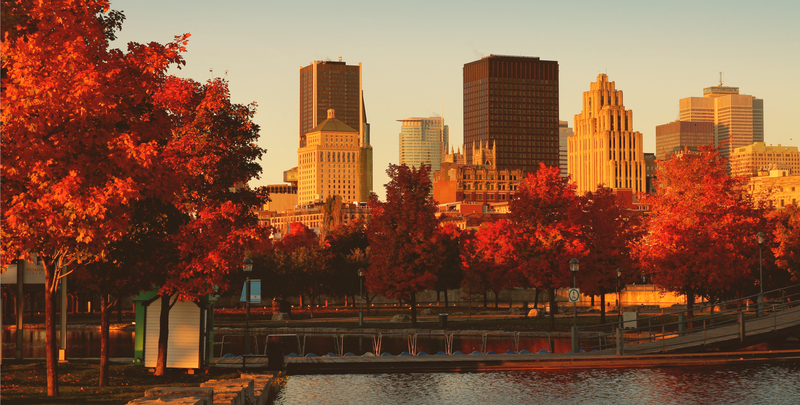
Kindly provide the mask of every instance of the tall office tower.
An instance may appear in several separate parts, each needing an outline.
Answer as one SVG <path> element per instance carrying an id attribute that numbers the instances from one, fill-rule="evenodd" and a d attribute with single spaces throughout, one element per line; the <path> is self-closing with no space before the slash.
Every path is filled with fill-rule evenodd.
<path id="1" fill-rule="evenodd" d="M 716 146 L 720 148 L 721 156 L 729 157 L 733 149 L 764 141 L 764 129 L 763 100 L 752 96 L 739 94 L 739 88 L 723 86 L 721 82 L 719 86 L 703 88 L 703 97 L 691 97 L 680 99 L 680 121 L 712 122 L 714 126 L 714 141 Z"/>
<path id="2" fill-rule="evenodd" d="M 306 133 L 306 144 L 298 149 L 298 204 L 305 204 L 320 202 L 324 202 L 328 197 L 337 195 L 341 196 L 343 201 L 348 202 L 356 200 L 361 193 L 362 185 L 360 179 L 359 167 L 362 156 L 360 152 L 358 131 L 352 128 L 335 118 L 335 111 L 331 109 L 328 113 L 328 118 L 310 131 Z"/>
<path id="3" fill-rule="evenodd" d="M 359 201 L 368 201 L 372 188 L 372 150 L 363 94 L 361 71 L 361 65 L 347 65 L 339 57 L 340 61 L 313 61 L 310 65 L 300 68 L 299 147 L 306 147 L 306 134 L 327 119 L 328 110 L 335 110 L 339 121 L 358 132 L 359 165 L 357 174 L 363 187 L 359 189 L 359 194 L 353 197 Z"/>
<path id="4" fill-rule="evenodd" d="M 667 160 L 672 153 L 684 150 L 688 148 L 695 151 L 700 146 L 707 146 L 714 143 L 713 123 L 709 122 L 674 121 L 670 123 L 656 126 L 656 158 L 660 160 Z"/>
<path id="5" fill-rule="evenodd" d="M 575 135 L 569 138 L 568 153 L 568 162 L 570 173 L 577 186 L 579 194 L 595 190 L 599 184 L 616 189 L 630 189 L 635 193 L 646 192 L 645 175 L 645 165 L 641 132 L 633 132 L 633 114 L 631 110 L 626 110 L 623 104 L 623 94 L 621 90 L 615 90 L 615 82 L 609 82 L 606 74 L 600 74 L 595 83 L 591 83 L 590 91 L 583 93 L 583 108 L 581 114 L 575 116 Z"/>
<path id="6" fill-rule="evenodd" d="M 540 161 L 549 166 L 559 166 L 558 142 L 559 126 L 558 114 L 559 110 L 559 70 L 557 61 L 545 61 L 538 58 L 490 55 L 479 60 L 465 64 L 463 68 L 464 102 L 464 149 L 467 162 L 472 162 L 472 145 L 481 142 L 495 144 L 498 162 L 493 162 L 497 169 L 521 169 L 525 171 L 535 171 Z"/>
<path id="7" fill-rule="evenodd" d="M 568 176 L 568 138 L 574 135 L 573 129 L 568 126 L 568 121 L 559 121 L 559 166 L 561 173 L 562 178 Z"/>
<path id="8" fill-rule="evenodd" d="M 449 146 L 449 137 L 448 126 L 444 124 L 444 119 L 440 117 L 431 117 L 429 118 L 409 118 L 398 121 L 402 123 L 399 138 L 399 163 L 418 168 L 424 163 L 431 166 L 431 174 L 439 169 Z"/>

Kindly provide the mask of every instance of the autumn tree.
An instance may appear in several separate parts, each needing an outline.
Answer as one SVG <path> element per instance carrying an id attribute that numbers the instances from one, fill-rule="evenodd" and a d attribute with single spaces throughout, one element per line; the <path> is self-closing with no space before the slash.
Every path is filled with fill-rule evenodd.
<path id="1" fill-rule="evenodd" d="M 327 253 L 321 245 L 318 235 L 304 224 L 297 222 L 289 225 L 289 230 L 275 246 L 275 253 L 283 275 L 283 279 L 286 283 L 285 287 L 292 293 L 300 295 L 300 304 L 303 305 L 303 296 L 308 294 L 312 317 L 313 315 L 313 304 L 314 298 L 321 294 L 327 282 L 328 273 L 326 263 L 326 257 Z"/>
<path id="2" fill-rule="evenodd" d="M 440 291 L 444 296 L 444 304 L 446 308 L 449 304 L 448 295 L 448 290 L 459 288 L 464 277 L 461 255 L 461 239 L 462 233 L 460 229 L 452 224 L 446 224 L 438 228 L 437 243 L 441 243 L 444 248 L 444 254 L 441 261 L 441 268 L 437 274 L 437 278 L 434 287 L 437 293 L 437 301 Z"/>
<path id="3" fill-rule="evenodd" d="M 390 165 L 387 171 L 390 181 L 386 186 L 386 202 L 382 202 L 373 194 L 369 203 L 372 215 L 367 231 L 371 254 L 366 284 L 370 291 L 391 298 L 405 300 L 411 304 L 412 326 L 416 328 L 416 292 L 433 289 L 437 278 L 436 274 L 441 266 L 440 260 L 444 251 L 443 246 L 432 242 L 437 236 L 438 221 L 435 215 L 436 207 L 431 195 L 432 185 L 429 175 L 430 166 L 424 164 L 418 169 L 403 165 Z"/>
<path id="4" fill-rule="evenodd" d="M 774 229 L 772 233 L 774 238 L 774 244 L 771 249 L 776 259 L 777 266 L 790 274 L 793 281 L 800 279 L 800 209 L 796 204 L 791 204 L 780 210 L 775 210 L 770 213 L 770 217 L 774 223 Z"/>
<path id="5" fill-rule="evenodd" d="M 330 275 L 328 284 L 325 293 L 338 297 L 356 296 L 359 292 L 360 278 L 358 274 L 359 269 L 367 269 L 369 265 L 367 254 L 369 248 L 366 231 L 366 225 L 363 220 L 355 220 L 345 224 L 341 224 L 333 228 L 327 235 L 325 246 L 328 262 L 326 266 L 329 270 Z"/>
<path id="6" fill-rule="evenodd" d="M 751 195 L 746 191 L 744 179 L 727 175 L 726 160 L 712 147 L 702 147 L 698 153 L 681 155 L 659 163 L 657 194 L 645 197 L 643 203 L 650 206 L 650 213 L 644 220 L 646 232 L 635 250 L 642 265 L 657 286 L 686 296 L 688 315 L 691 318 L 696 297 L 704 297 L 711 303 L 721 299 L 734 297 L 757 283 L 758 255 L 755 236 L 765 225 L 762 208 L 754 202 Z"/>
<path id="7" fill-rule="evenodd" d="M 43 259 L 45 274 L 45 308 L 47 383 L 49 396 L 58 395 L 55 328 L 55 293 L 59 279 L 72 270 L 79 271 L 82 265 L 105 258 L 109 243 L 119 239 L 127 230 L 129 204 L 144 194 L 168 188 L 170 180 L 158 158 L 158 140 L 169 128 L 162 115 L 150 108 L 152 97 L 162 85 L 168 66 L 183 63 L 181 56 L 188 34 L 168 44 L 130 45 L 127 53 L 109 47 L 109 42 L 122 20 L 121 14 L 110 12 L 108 1 L 94 0 L 79 3 L 68 1 L 28 2 L 3 2 L 2 73 L 2 187 L 3 211 L 2 259 L 4 266 L 11 261 L 34 253 Z"/>
<path id="8" fill-rule="evenodd" d="M 536 172 L 528 173 L 510 204 L 510 219 L 514 228 L 514 238 L 513 242 L 519 269 L 528 280 L 530 285 L 547 292 L 550 306 L 550 330 L 555 328 L 554 314 L 556 306 L 554 290 L 571 286 L 572 278 L 568 263 L 571 258 L 585 256 L 585 247 L 583 241 L 579 238 L 580 230 L 578 219 L 581 213 L 580 201 L 575 192 L 577 186 L 567 177 L 561 177 L 558 167 L 549 167 L 541 164 Z"/>
<path id="9" fill-rule="evenodd" d="M 581 228 L 580 234 L 586 248 L 586 253 L 580 263 L 580 284 L 583 295 L 600 295 L 601 323 L 605 323 L 606 308 L 605 294 L 615 291 L 619 283 L 631 279 L 635 274 L 630 247 L 638 234 L 639 215 L 629 213 L 618 205 L 618 198 L 615 192 L 610 188 L 599 186 L 595 192 L 587 192 L 581 200 L 581 214 L 578 221 Z M 617 276 L 617 268 L 623 273 L 620 281 Z"/>
<path id="10" fill-rule="evenodd" d="M 524 283 L 516 265 L 514 247 L 512 243 L 513 230 L 511 225 L 506 219 L 482 225 L 476 232 L 464 235 L 462 247 L 462 258 L 464 266 L 464 275 L 461 287 L 469 294 L 483 294 L 485 307 L 487 303 L 487 292 L 492 291 L 495 296 L 495 308 L 499 303 L 499 292 L 523 285 Z"/>

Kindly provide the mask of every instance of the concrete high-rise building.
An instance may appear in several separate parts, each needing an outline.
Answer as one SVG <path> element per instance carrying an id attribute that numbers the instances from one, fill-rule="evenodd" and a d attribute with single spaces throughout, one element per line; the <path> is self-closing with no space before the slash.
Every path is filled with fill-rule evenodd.
<path id="1" fill-rule="evenodd" d="M 735 148 L 729 160 L 732 176 L 746 176 L 748 177 L 757 176 L 759 171 L 780 170 L 784 170 L 792 176 L 796 176 L 800 175 L 800 152 L 796 146 L 767 145 L 763 142 L 756 142 L 751 145 Z"/>
<path id="2" fill-rule="evenodd" d="M 739 88 L 723 86 L 721 82 L 719 86 L 703 88 L 703 97 L 690 97 L 681 99 L 679 103 L 681 121 L 707 122 L 713 123 L 714 139 L 715 146 L 720 147 L 720 154 L 728 158 L 733 149 L 764 141 L 764 127 L 763 100 L 752 96 L 739 94 Z"/>
<path id="3" fill-rule="evenodd" d="M 569 127 L 568 121 L 559 121 L 559 167 L 561 172 L 561 176 L 565 178 L 568 174 L 568 141 L 569 137 L 574 135 L 573 129 Z"/>
<path id="4" fill-rule="evenodd" d="M 709 122 L 674 121 L 670 123 L 656 126 L 656 158 L 660 160 L 667 160 L 672 153 L 684 150 L 688 148 L 691 150 L 697 150 L 699 146 L 708 146 L 714 144 L 714 138 L 713 123 Z"/>
<path id="5" fill-rule="evenodd" d="M 305 145 L 298 149 L 298 204 L 308 204 L 318 202 L 324 202 L 328 197 L 337 195 L 342 197 L 342 201 L 349 202 L 358 200 L 364 186 L 359 175 L 360 161 L 363 157 L 360 152 L 358 131 L 352 128 L 335 118 L 335 110 L 329 110 L 327 119 L 305 134 L 306 140 Z"/>
<path id="6" fill-rule="evenodd" d="M 570 174 L 577 185 L 578 194 L 596 190 L 599 184 L 616 189 L 631 189 L 633 193 L 646 192 L 645 176 L 646 172 L 641 132 L 633 132 L 633 114 L 631 110 L 626 110 L 623 104 L 623 94 L 621 90 L 615 90 L 615 82 L 609 82 L 606 74 L 600 74 L 595 83 L 591 83 L 589 92 L 583 92 L 583 108 L 581 114 L 575 115 L 575 135 L 569 138 L 568 147 L 568 163 Z"/>
<path id="7" fill-rule="evenodd" d="M 473 161 L 471 154 L 472 145 L 481 142 L 496 146 L 497 162 L 491 162 L 499 169 L 520 169 L 524 171 L 535 171 L 540 161 L 549 166 L 559 166 L 558 142 L 559 126 L 559 73 L 558 62 L 541 60 L 533 57 L 501 56 L 492 55 L 466 64 L 463 68 L 464 149 L 467 163 Z"/>
<path id="8" fill-rule="evenodd" d="M 418 118 L 408 118 L 398 121 L 402 123 L 399 138 L 399 163 L 418 168 L 424 163 L 431 166 L 431 177 L 433 172 L 439 170 L 449 147 L 449 130 L 442 117 Z"/>
<path id="9" fill-rule="evenodd" d="M 372 188 L 373 179 L 372 152 L 369 127 L 367 120 L 362 84 L 361 65 L 348 65 L 340 61 L 313 61 L 310 65 L 300 68 L 299 148 L 306 147 L 306 134 L 317 127 L 328 118 L 328 110 L 335 110 L 338 120 L 358 133 L 358 177 L 362 186 L 354 199 L 358 201 L 368 201 Z"/>

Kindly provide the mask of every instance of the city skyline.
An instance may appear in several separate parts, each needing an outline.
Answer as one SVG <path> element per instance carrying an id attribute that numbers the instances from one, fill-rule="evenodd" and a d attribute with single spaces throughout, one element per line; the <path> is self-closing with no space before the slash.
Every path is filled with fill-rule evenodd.
<path id="1" fill-rule="evenodd" d="M 374 157 L 374 189 L 383 198 L 386 166 L 398 161 L 397 120 L 412 116 L 436 116 L 442 113 L 450 128 L 451 145 L 457 146 L 463 143 L 463 65 L 491 54 L 538 57 L 559 62 L 559 118 L 574 126 L 573 116 L 581 111 L 581 95 L 599 73 L 608 73 L 626 94 L 626 107 L 635 111 L 635 130 L 643 134 L 645 152 L 655 152 L 655 127 L 678 119 L 678 100 L 699 95 L 703 88 L 716 85 L 722 70 L 724 84 L 740 88 L 743 94 L 753 94 L 764 100 L 765 143 L 797 146 L 800 136 L 792 124 L 793 112 L 799 107 L 793 91 L 800 83 L 796 73 L 800 53 L 788 51 L 784 44 L 800 37 L 800 29 L 791 18 L 800 11 L 800 4 L 785 2 L 762 4 L 722 2 L 651 4 L 632 3 L 616 7 L 586 2 L 563 4 L 521 4 L 501 1 L 488 10 L 480 3 L 466 3 L 458 7 L 442 2 L 433 2 L 390 5 L 346 1 L 332 8 L 326 3 L 311 4 L 240 2 L 224 9 L 211 2 L 112 1 L 111 8 L 124 11 L 127 19 L 112 46 L 125 48 L 125 42 L 168 42 L 175 35 L 191 32 L 185 67 L 171 73 L 203 82 L 216 75 L 229 79 L 233 102 L 259 104 L 255 120 L 262 128 L 259 144 L 269 150 L 262 161 L 262 179 L 251 182 L 253 186 L 282 183 L 282 172 L 296 166 L 298 122 L 298 69 L 314 60 L 343 60 L 350 64 L 362 63 L 364 96 L 368 108 Z M 334 20 L 341 23 L 319 35 L 319 30 L 297 29 L 311 23 L 323 24 Z M 600 35 L 604 43 L 617 46 L 597 46 Z M 407 30 L 410 20 L 420 29 Z M 617 22 L 607 26 L 598 22 Z"/>

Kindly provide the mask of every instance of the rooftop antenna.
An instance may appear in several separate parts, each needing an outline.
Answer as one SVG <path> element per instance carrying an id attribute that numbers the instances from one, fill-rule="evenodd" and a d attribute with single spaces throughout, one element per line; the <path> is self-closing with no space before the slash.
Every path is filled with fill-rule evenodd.
<path id="1" fill-rule="evenodd" d="M 723 73 L 721 72 L 719 72 L 720 76 L 720 87 L 724 86 L 723 85 Z"/>

